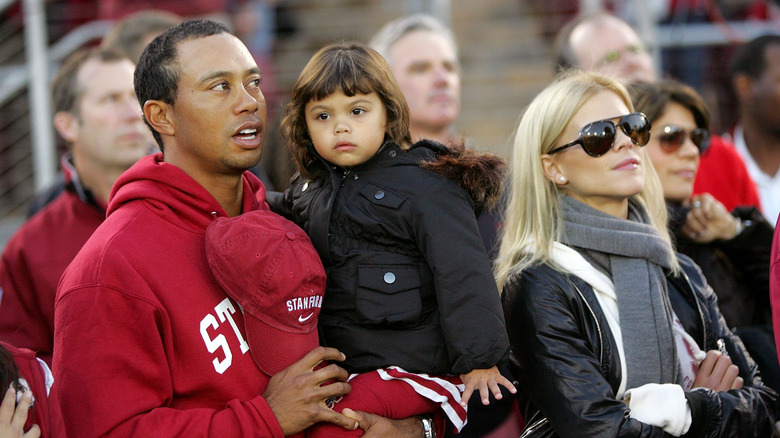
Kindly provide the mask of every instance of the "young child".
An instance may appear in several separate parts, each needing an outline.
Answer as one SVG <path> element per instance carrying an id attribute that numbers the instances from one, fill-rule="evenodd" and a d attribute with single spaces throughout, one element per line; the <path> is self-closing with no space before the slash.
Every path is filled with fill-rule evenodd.
<path id="1" fill-rule="evenodd" d="M 352 392 L 332 406 L 340 412 L 347 407 L 396 419 L 431 412 L 441 407 L 458 431 L 465 425 L 465 405 L 477 388 L 485 405 L 491 392 L 500 400 L 500 384 L 514 393 L 516 388 L 498 372 L 497 365 L 508 357 L 508 343 L 498 291 L 477 225 L 477 215 L 499 196 L 503 160 L 470 152 L 456 153 L 433 141 L 423 141 L 411 146 L 408 106 L 384 58 L 372 49 L 360 44 L 334 44 L 317 51 L 300 75 L 280 126 L 298 165 L 300 175 L 283 195 L 269 197 L 270 207 L 300 225 L 309 235 L 322 260 L 328 278 L 319 321 L 321 343 L 345 352 L 344 369 L 360 375 L 350 380 Z M 308 434 L 314 436 L 344 436 L 346 430 L 324 426 Z"/>

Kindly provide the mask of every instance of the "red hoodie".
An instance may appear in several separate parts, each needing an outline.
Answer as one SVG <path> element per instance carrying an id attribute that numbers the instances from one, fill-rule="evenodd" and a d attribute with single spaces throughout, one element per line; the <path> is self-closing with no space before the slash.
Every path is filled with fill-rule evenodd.
<path id="1" fill-rule="evenodd" d="M 744 163 L 731 142 L 720 136 L 712 136 L 710 146 L 702 155 L 694 183 L 693 194 L 709 193 L 724 205 L 728 212 L 739 206 L 755 206 L 760 209 L 759 197 L 754 184 L 748 173 Z"/>
<path id="2" fill-rule="evenodd" d="M 245 341 L 243 316 L 238 305 L 222 290 L 209 269 L 205 253 L 205 229 L 217 216 L 228 216 L 215 199 L 203 187 L 177 167 L 162 161 L 162 154 L 143 158 L 120 177 L 113 188 L 107 217 L 67 269 L 59 285 L 55 310 L 54 396 L 59 397 L 67 433 L 71 437 L 116 436 L 193 437 L 282 437 L 281 427 L 261 395 L 270 379 L 256 367 Z M 267 208 L 263 186 L 253 174 L 244 173 L 243 212 Z"/>

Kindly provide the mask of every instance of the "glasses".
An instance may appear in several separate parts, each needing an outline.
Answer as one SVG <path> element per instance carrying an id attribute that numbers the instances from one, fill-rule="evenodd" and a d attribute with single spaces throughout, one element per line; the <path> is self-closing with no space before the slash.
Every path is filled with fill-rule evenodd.
<path id="1" fill-rule="evenodd" d="M 670 125 L 664 127 L 661 133 L 657 137 L 659 140 L 661 148 L 664 152 L 670 154 L 675 152 L 684 144 L 686 137 L 690 137 L 691 140 L 698 149 L 700 154 L 704 152 L 710 145 L 710 134 L 708 130 L 703 128 L 699 128 L 689 131 L 674 125 Z"/>
<path id="2" fill-rule="evenodd" d="M 602 59 L 599 64 L 603 66 L 606 65 L 615 63 L 619 61 L 626 53 L 637 54 L 646 53 L 647 51 L 643 45 L 639 44 L 634 44 L 629 46 L 622 50 L 613 50 L 607 53 Z"/>
<path id="3" fill-rule="evenodd" d="M 642 113 L 632 113 L 627 115 L 620 117 L 592 122 L 586 125 L 580 130 L 579 137 L 575 140 L 560 147 L 551 150 L 548 154 L 553 154 L 568 148 L 579 144 L 587 154 L 593 157 L 599 157 L 607 153 L 613 147 L 618 125 L 636 146 L 644 146 L 648 143 L 650 136 L 651 125 L 646 116 Z M 618 120 L 617 124 L 612 120 Z"/>

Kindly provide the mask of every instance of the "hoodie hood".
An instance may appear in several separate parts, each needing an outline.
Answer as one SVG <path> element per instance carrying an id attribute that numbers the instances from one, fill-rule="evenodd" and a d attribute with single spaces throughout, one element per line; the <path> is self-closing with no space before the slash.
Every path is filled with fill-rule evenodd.
<path id="1" fill-rule="evenodd" d="M 160 216 L 168 216 L 184 226 L 203 231 L 215 218 L 228 216 L 216 199 L 202 186 L 182 170 L 174 165 L 164 162 L 162 152 L 144 157 L 119 177 L 112 189 L 107 214 L 109 216 L 124 204 L 136 201 L 143 201 Z M 243 212 L 256 210 L 265 203 L 265 189 L 259 179 L 249 172 L 245 172 L 243 176 L 244 193 L 243 200 Z"/>
<path id="2" fill-rule="evenodd" d="M 426 159 L 421 163 L 421 167 L 434 171 L 455 182 L 469 194 L 473 202 L 477 215 L 494 207 L 502 193 L 504 177 L 507 167 L 506 161 L 494 154 L 476 151 L 471 149 L 452 149 L 432 140 L 423 140 L 414 144 L 409 150 L 410 152 L 423 148 L 433 152 L 433 159 Z"/>

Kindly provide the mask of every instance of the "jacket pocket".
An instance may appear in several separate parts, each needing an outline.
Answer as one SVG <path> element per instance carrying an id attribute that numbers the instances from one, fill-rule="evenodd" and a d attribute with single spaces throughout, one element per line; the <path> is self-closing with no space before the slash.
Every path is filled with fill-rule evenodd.
<path id="1" fill-rule="evenodd" d="M 383 266 L 358 266 L 358 288 L 356 296 L 356 311 L 360 322 L 365 325 L 380 326 L 390 328 L 400 328 L 417 324 L 420 318 L 422 310 L 421 291 L 421 281 L 419 267 L 411 265 L 385 265 Z"/>
<path id="2" fill-rule="evenodd" d="M 373 184 L 367 184 L 360 192 L 360 194 L 374 205 L 380 206 L 393 209 L 398 209 L 404 201 L 405 198 L 385 188 L 383 188 Z"/>

